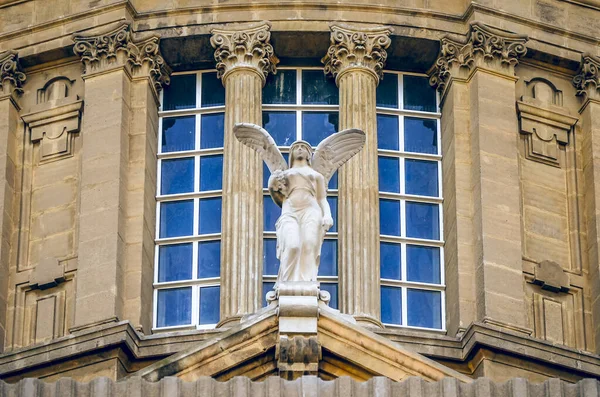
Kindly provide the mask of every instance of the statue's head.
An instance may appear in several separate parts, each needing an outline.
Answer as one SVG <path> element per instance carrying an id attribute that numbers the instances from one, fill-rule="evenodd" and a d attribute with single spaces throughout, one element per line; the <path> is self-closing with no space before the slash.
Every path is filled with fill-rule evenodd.
<path id="1" fill-rule="evenodd" d="M 300 140 L 293 143 L 290 149 L 289 165 L 291 169 L 292 168 L 296 159 L 301 159 L 301 158 L 305 159 L 310 166 L 312 163 L 313 151 L 311 146 L 308 142 Z"/>

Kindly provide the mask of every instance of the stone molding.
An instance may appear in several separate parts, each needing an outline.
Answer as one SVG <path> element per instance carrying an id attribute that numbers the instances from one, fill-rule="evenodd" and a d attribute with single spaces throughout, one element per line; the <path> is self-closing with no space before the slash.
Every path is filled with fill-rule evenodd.
<path id="1" fill-rule="evenodd" d="M 387 58 L 387 54 L 386 49 L 391 45 L 391 31 L 389 27 L 384 26 L 369 28 L 360 28 L 342 24 L 335 24 L 330 26 L 331 33 L 330 38 L 330 46 L 325 57 L 320 61 L 324 64 L 324 71 L 326 75 L 331 75 L 338 82 L 340 77 L 347 71 L 356 68 L 371 72 L 376 79 L 377 85 L 383 76 L 383 71 Z"/>
<path id="2" fill-rule="evenodd" d="M 212 29 L 211 34 L 210 42 L 214 49 L 215 47 L 214 58 L 216 62 L 217 76 L 223 80 L 232 72 L 239 69 L 246 69 L 251 70 L 260 75 L 264 85 L 267 76 L 271 73 L 275 73 L 279 59 L 275 56 L 273 48 L 270 42 L 271 34 L 270 30 L 271 26 L 269 22 L 263 22 L 257 25 L 255 24 L 238 26 L 233 29 Z"/>
<path id="3" fill-rule="evenodd" d="M 527 53 L 526 43 L 528 36 L 506 32 L 489 26 L 479 22 L 475 22 L 470 25 L 470 30 L 465 40 L 455 40 L 447 36 L 441 39 L 441 46 L 437 61 L 429 72 L 430 84 L 440 92 L 444 92 L 451 78 L 467 78 L 472 72 L 478 68 L 490 69 L 514 77 L 514 68 L 518 63 L 518 59 Z"/>
<path id="4" fill-rule="evenodd" d="M 22 86 L 26 79 L 25 73 L 23 72 L 19 63 L 18 54 L 16 51 L 7 51 L 0 54 L 0 95 L 11 95 L 14 93 L 22 93 Z"/>
<path id="5" fill-rule="evenodd" d="M 158 93 L 163 85 L 169 85 L 171 71 L 160 53 L 159 45 L 160 37 L 154 36 L 134 41 L 130 23 L 123 23 L 110 30 L 102 33 L 77 34 L 73 36 L 75 54 L 80 56 L 85 68 L 83 77 L 88 77 L 95 74 L 110 71 L 118 67 L 126 67 L 133 77 L 149 77 Z"/>
<path id="6" fill-rule="evenodd" d="M 600 99 L 600 58 L 589 54 L 582 54 L 582 58 L 580 68 L 577 75 L 573 78 L 572 82 L 576 89 L 577 90 L 576 95 L 592 99 Z"/>

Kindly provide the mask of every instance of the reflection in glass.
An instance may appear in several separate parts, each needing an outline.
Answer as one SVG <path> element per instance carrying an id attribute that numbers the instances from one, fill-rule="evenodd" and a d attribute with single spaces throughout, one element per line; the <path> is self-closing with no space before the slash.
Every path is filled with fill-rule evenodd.
<path id="1" fill-rule="evenodd" d="M 383 286 L 381 288 L 381 321 L 385 324 L 393 324 L 400 325 L 402 318 L 402 304 L 401 289 L 393 287 Z"/>
<path id="2" fill-rule="evenodd" d="M 430 154 L 438 154 L 437 135 L 437 120 L 433 119 L 423 119 L 408 117 L 404 117 L 404 150 L 407 152 L 414 152 Z"/>
<path id="3" fill-rule="evenodd" d="M 439 206 L 436 204 L 410 202 L 406 202 L 406 219 L 407 237 L 427 239 L 439 240 Z"/>
<path id="4" fill-rule="evenodd" d="M 220 317 L 220 286 L 213 286 L 211 287 L 204 287 L 200 288 L 200 313 L 199 317 L 201 325 L 212 324 L 218 324 Z"/>
<path id="5" fill-rule="evenodd" d="M 270 196 L 264 196 L 264 231 L 275 231 L 275 224 L 278 218 L 281 214 L 281 209 L 275 203 Z"/>
<path id="6" fill-rule="evenodd" d="M 436 91 L 429 83 L 428 77 L 404 75 L 403 91 L 404 93 L 404 109 L 428 112 L 437 112 L 436 99 Z"/>
<path id="7" fill-rule="evenodd" d="M 318 276 L 337 276 L 337 241 L 335 240 L 325 239 L 322 245 L 320 262 L 318 270 Z"/>
<path id="8" fill-rule="evenodd" d="M 325 138 L 338 131 L 339 120 L 339 116 L 337 112 L 304 112 L 302 115 L 302 122 L 303 140 L 309 142 L 312 146 L 316 146 Z"/>
<path id="9" fill-rule="evenodd" d="M 338 285 L 335 283 L 325 283 L 321 282 L 320 285 L 320 289 L 326 291 L 330 293 L 331 299 L 329 305 L 330 307 L 334 309 L 338 309 Z"/>
<path id="10" fill-rule="evenodd" d="M 401 279 L 401 248 L 400 244 L 388 243 L 382 242 L 380 245 L 380 270 L 381 278 L 399 280 Z"/>
<path id="11" fill-rule="evenodd" d="M 184 200 L 182 201 L 164 202 L 160 204 L 160 238 L 176 237 L 181 236 L 188 236 L 193 234 L 193 200 Z"/>
<path id="12" fill-rule="evenodd" d="M 290 146 L 296 139 L 296 112 L 263 112 L 263 126 L 269 133 L 271 135 L 278 146 Z"/>
<path id="13" fill-rule="evenodd" d="M 379 177 L 379 190 L 385 192 L 400 193 L 400 160 L 397 158 L 380 156 L 378 159 Z"/>
<path id="14" fill-rule="evenodd" d="M 377 87 L 376 96 L 376 107 L 398 108 L 398 75 L 394 74 L 384 73 L 383 79 Z"/>
<path id="15" fill-rule="evenodd" d="M 221 204 L 222 200 L 219 196 L 218 198 L 208 198 L 199 200 L 199 216 L 200 220 L 199 227 L 199 233 L 204 234 L 219 233 L 221 230 Z"/>
<path id="16" fill-rule="evenodd" d="M 279 267 L 279 261 L 276 256 L 276 239 L 270 238 L 265 238 L 263 241 L 263 258 L 264 256 L 263 265 L 263 275 L 270 275 L 274 276 L 278 275 Z"/>
<path id="17" fill-rule="evenodd" d="M 161 194 L 163 195 L 183 193 L 192 192 L 194 189 L 194 158 L 181 158 L 179 159 L 166 159 L 161 161 Z"/>
<path id="18" fill-rule="evenodd" d="M 334 80 L 326 77 L 322 70 L 304 70 L 302 73 L 302 104 L 323 105 L 337 105 L 339 102 L 339 91 Z"/>
<path id="19" fill-rule="evenodd" d="M 407 271 L 407 277 L 408 281 L 421 282 L 427 283 L 440 284 L 441 280 L 440 267 L 440 248 L 434 247 L 429 247 L 413 245 L 407 245 L 406 251 Z"/>
<path id="20" fill-rule="evenodd" d="M 378 149 L 395 150 L 399 150 L 399 122 L 397 116 L 389 115 L 385 115 L 377 114 Z"/>
<path id="21" fill-rule="evenodd" d="M 436 197 L 439 195 L 438 190 L 438 166 L 437 162 L 419 160 L 409 159 L 405 159 L 405 186 L 406 194 L 429 196 Z"/>
<path id="22" fill-rule="evenodd" d="M 400 236 L 400 202 L 394 200 L 380 199 L 380 233 L 384 235 L 391 235 Z"/>
<path id="23" fill-rule="evenodd" d="M 191 323 L 191 309 L 192 287 L 186 287 L 184 288 L 177 288 L 161 290 L 157 292 L 158 296 L 157 303 L 157 327 L 162 327 L 182 325 L 186 325 Z"/>
<path id="24" fill-rule="evenodd" d="M 200 158 L 200 191 L 222 190 L 223 155 L 216 155 L 214 156 L 204 156 Z"/>
<path id="25" fill-rule="evenodd" d="M 195 116 L 186 116 L 182 117 L 173 117 L 163 118 L 162 123 L 162 136 L 161 153 L 190 150 L 194 150 L 195 146 Z"/>
<path id="26" fill-rule="evenodd" d="M 221 245 L 220 241 L 204 241 L 198 243 L 198 278 L 201 279 L 203 278 L 220 277 L 220 249 Z"/>
<path id="27" fill-rule="evenodd" d="M 217 72 L 213 72 L 209 73 L 202 73 L 202 90 L 201 94 L 202 100 L 201 99 L 202 107 L 221 106 L 225 104 L 225 90 L 223 85 L 221 81 L 217 77 Z"/>
<path id="28" fill-rule="evenodd" d="M 263 104 L 296 104 L 296 70 L 278 70 L 277 74 L 269 76 L 263 90 Z"/>
<path id="29" fill-rule="evenodd" d="M 196 106 L 196 74 L 188 74 L 186 75 L 177 75 L 171 76 L 169 85 L 164 87 L 163 96 L 163 105 L 162 110 L 166 111 L 182 109 L 195 108 Z"/>
<path id="30" fill-rule="evenodd" d="M 216 113 L 212 114 L 205 114 L 201 116 L 201 125 L 200 148 L 201 149 L 219 148 L 223 147 L 224 141 L 224 113 Z"/>
<path id="31" fill-rule="evenodd" d="M 412 289 L 408 289 L 407 294 L 408 320 L 408 325 L 412 326 L 441 329 L 442 328 L 441 319 L 441 292 L 436 291 L 432 291 Z"/>
<path id="32" fill-rule="evenodd" d="M 330 197 L 327 197 L 328 204 L 329 203 L 333 221 L 333 225 L 329 231 L 330 232 L 336 232 L 337 230 L 337 215 L 338 217 L 337 210 L 337 197 Z"/>
<path id="33" fill-rule="evenodd" d="M 266 295 L 268 292 L 273 290 L 275 283 L 273 282 L 263 282 L 262 295 L 262 306 L 265 307 L 267 306 L 266 297 Z"/>
<path id="34" fill-rule="evenodd" d="M 183 280 L 188 280 L 192 278 L 192 243 L 187 243 L 183 244 L 164 245 L 159 247 L 158 282 L 165 282 Z"/>

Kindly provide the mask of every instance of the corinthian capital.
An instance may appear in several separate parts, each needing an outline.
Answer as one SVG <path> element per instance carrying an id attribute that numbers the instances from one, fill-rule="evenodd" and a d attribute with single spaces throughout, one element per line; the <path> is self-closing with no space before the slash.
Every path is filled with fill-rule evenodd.
<path id="1" fill-rule="evenodd" d="M 526 54 L 527 49 L 525 45 L 528 40 L 527 36 L 505 32 L 480 23 L 476 22 L 470 25 L 470 32 L 464 40 L 456 40 L 446 37 L 441 40 L 440 53 L 436 62 L 430 72 L 430 84 L 443 92 L 451 77 L 466 77 L 477 67 L 492 69 L 510 76 L 514 76 L 514 66 L 518 63 L 518 59 Z"/>
<path id="2" fill-rule="evenodd" d="M 330 46 L 325 57 L 321 60 L 325 65 L 324 69 L 325 73 L 337 79 L 347 70 L 354 68 L 359 68 L 372 72 L 377 81 L 382 77 L 382 73 L 387 57 L 386 49 L 390 46 L 391 40 L 389 36 L 391 32 L 389 28 L 385 27 L 365 28 L 360 29 L 344 25 L 331 25 Z"/>
<path id="3" fill-rule="evenodd" d="M 18 60 L 18 56 L 17 52 L 11 51 L 0 53 L 0 94 L 5 95 L 9 95 L 14 92 L 18 93 L 22 92 L 22 85 L 26 78 L 25 73 L 22 72 Z"/>
<path id="4" fill-rule="evenodd" d="M 252 25 L 244 27 L 239 27 L 235 30 L 213 29 L 210 41 L 215 51 L 214 55 L 218 77 L 224 80 L 229 73 L 235 70 L 243 68 L 254 71 L 262 77 L 264 83 L 269 73 L 275 73 L 278 60 L 270 43 L 270 24 L 265 22 L 259 25 Z"/>
<path id="5" fill-rule="evenodd" d="M 169 85 L 171 70 L 160 53 L 159 44 L 160 39 L 156 36 L 153 36 L 137 42 L 130 42 L 127 47 L 128 51 L 127 63 L 131 69 L 134 76 L 146 76 L 151 79 L 157 91 L 160 91 L 164 85 Z"/>
<path id="6" fill-rule="evenodd" d="M 577 95 L 593 98 L 600 98 L 600 58 L 587 54 L 583 54 L 579 71 L 572 81 L 577 90 Z"/>

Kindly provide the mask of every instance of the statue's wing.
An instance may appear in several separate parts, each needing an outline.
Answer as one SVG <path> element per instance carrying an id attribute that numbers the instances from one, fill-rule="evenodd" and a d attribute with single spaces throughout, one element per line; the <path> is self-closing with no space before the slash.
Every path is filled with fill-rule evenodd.
<path id="1" fill-rule="evenodd" d="M 328 184 L 329 180 L 338 168 L 361 150 L 365 144 L 366 138 L 365 134 L 362 130 L 356 129 L 346 129 L 330 136 L 323 140 L 318 146 L 314 154 L 312 166 L 314 170 L 318 171 L 324 176 L 326 185 Z"/>
<path id="2" fill-rule="evenodd" d="M 283 156 L 277 147 L 276 143 L 267 131 L 263 128 L 257 125 L 248 123 L 238 123 L 234 125 L 233 132 L 236 137 L 239 141 L 255 150 L 260 154 L 267 165 L 271 173 L 277 170 L 286 170 L 288 166 Z"/>

